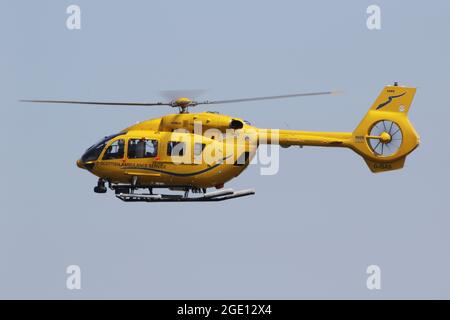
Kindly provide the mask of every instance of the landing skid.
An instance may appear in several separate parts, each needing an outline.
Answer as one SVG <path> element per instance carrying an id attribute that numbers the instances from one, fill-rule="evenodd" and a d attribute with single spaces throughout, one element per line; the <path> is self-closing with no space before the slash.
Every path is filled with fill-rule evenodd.
<path id="1" fill-rule="evenodd" d="M 232 199 L 251 195 L 255 194 L 255 190 L 251 189 L 236 191 L 232 189 L 225 189 L 219 191 L 209 192 L 199 196 L 192 196 L 192 197 L 180 195 L 158 194 L 154 194 L 120 193 L 115 196 L 125 202 L 205 202 L 220 201 Z"/>

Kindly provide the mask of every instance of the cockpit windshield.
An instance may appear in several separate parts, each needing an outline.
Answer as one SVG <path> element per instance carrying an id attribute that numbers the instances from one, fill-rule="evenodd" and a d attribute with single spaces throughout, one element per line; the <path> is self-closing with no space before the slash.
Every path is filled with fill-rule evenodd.
<path id="1" fill-rule="evenodd" d="M 105 146 L 110 140 L 120 135 L 124 134 L 125 133 L 117 133 L 119 134 L 115 134 L 107 136 L 106 136 L 96 143 L 87 149 L 86 151 L 81 158 L 82 161 L 85 162 L 97 160 Z"/>

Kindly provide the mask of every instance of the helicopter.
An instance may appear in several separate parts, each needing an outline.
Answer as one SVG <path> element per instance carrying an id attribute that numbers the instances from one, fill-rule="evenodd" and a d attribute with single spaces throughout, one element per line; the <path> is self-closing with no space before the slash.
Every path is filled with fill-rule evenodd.
<path id="1" fill-rule="evenodd" d="M 205 105 L 210 105 L 336 94 L 330 91 L 212 101 L 198 101 L 185 97 L 179 97 L 168 102 L 113 102 L 54 100 L 20 100 L 25 102 L 119 106 L 167 106 L 179 109 L 178 113 L 164 115 L 159 118 L 149 119 L 128 127 L 115 134 L 107 136 L 88 148 L 76 163 L 79 168 L 85 169 L 99 178 L 93 192 L 106 193 L 108 188 L 114 191 L 117 198 L 127 202 L 143 201 L 148 202 L 206 202 L 227 200 L 256 194 L 253 189 L 237 191 L 224 187 L 225 183 L 239 176 L 248 166 L 260 145 L 278 145 L 282 147 L 299 146 L 343 147 L 351 149 L 363 158 L 371 171 L 375 173 L 395 170 L 403 168 L 406 157 L 419 146 L 420 138 L 408 118 L 408 113 L 417 88 L 401 86 L 397 83 L 385 86 L 355 130 L 351 132 L 317 132 L 290 130 L 266 129 L 254 127 L 246 120 L 213 112 L 189 113 L 189 108 Z M 167 189 L 177 192 L 169 194 L 155 193 L 153 189 Z M 208 188 L 216 188 L 216 191 L 207 191 Z"/>

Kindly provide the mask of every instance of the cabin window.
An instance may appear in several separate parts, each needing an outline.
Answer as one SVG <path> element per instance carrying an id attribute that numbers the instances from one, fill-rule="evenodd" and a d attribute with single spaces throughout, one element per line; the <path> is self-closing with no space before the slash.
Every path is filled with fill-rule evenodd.
<path id="1" fill-rule="evenodd" d="M 183 156 L 185 153 L 186 144 L 183 142 L 170 141 L 167 146 L 167 155 L 170 156 Z"/>
<path id="2" fill-rule="evenodd" d="M 103 160 L 120 159 L 122 159 L 124 155 L 124 141 L 125 140 L 121 139 L 113 142 L 108 146 L 103 157 Z"/>
<path id="3" fill-rule="evenodd" d="M 194 155 L 196 156 L 200 156 L 203 151 L 205 147 L 205 144 L 199 143 L 195 143 L 194 146 Z"/>
<path id="4" fill-rule="evenodd" d="M 128 143 L 128 159 L 145 158 L 157 157 L 158 144 L 158 140 L 144 139 L 130 139 Z"/>

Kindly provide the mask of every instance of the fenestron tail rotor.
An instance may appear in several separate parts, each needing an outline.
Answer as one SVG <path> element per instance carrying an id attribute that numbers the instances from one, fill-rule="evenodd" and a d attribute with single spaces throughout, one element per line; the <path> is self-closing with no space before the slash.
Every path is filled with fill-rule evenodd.
<path id="1" fill-rule="evenodd" d="M 373 125 L 367 137 L 368 138 L 370 147 L 376 156 L 381 156 L 385 157 L 390 156 L 396 153 L 401 146 L 403 139 L 402 133 L 400 128 L 398 124 L 390 120 L 380 120 Z"/>

